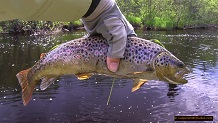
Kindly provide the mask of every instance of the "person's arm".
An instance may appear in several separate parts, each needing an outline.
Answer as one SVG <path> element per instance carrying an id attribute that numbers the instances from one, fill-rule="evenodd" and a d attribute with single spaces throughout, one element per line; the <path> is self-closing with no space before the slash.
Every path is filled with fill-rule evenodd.
<path id="1" fill-rule="evenodd" d="M 74 21 L 79 19 L 84 15 L 85 15 L 91 4 L 92 0 L 0 0 L 0 21 L 10 20 L 14 19 L 31 20 L 36 20 L 55 21 Z"/>

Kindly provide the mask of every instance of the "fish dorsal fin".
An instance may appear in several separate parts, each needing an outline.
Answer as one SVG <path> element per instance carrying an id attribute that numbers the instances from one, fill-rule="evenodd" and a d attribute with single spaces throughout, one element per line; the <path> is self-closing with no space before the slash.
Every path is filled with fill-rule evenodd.
<path id="1" fill-rule="evenodd" d="M 40 89 L 43 90 L 44 90 L 52 84 L 57 78 L 58 77 L 51 77 L 53 78 L 48 77 L 44 77 L 40 80 L 42 80 L 40 85 Z"/>
<path id="2" fill-rule="evenodd" d="M 135 79 L 133 83 L 133 86 L 131 91 L 133 92 L 137 90 L 147 82 L 149 80 L 141 79 Z"/>
<path id="3" fill-rule="evenodd" d="M 41 53 L 40 58 L 41 59 L 47 54 L 45 53 Z"/>
<path id="4" fill-rule="evenodd" d="M 82 73 L 74 75 L 79 79 L 77 80 L 83 80 L 88 79 L 94 74 L 90 73 Z"/>

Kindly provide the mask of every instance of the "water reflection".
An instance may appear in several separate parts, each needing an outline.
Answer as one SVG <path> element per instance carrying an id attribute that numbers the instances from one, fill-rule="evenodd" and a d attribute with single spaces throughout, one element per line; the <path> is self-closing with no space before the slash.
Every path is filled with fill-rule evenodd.
<path id="1" fill-rule="evenodd" d="M 132 84 L 132 80 L 124 79 L 117 79 L 115 83 L 111 99 L 108 107 L 106 104 L 113 78 L 102 76 L 94 76 L 87 80 L 79 81 L 73 76 L 65 76 L 61 77 L 45 91 L 41 91 L 37 85 L 31 101 L 28 106 L 24 107 L 21 98 L 21 90 L 15 75 L 21 70 L 31 67 L 39 59 L 39 55 L 43 52 L 47 52 L 51 48 L 56 45 L 65 42 L 74 38 L 82 37 L 85 32 L 77 32 L 71 34 L 40 36 L 7 36 L 9 35 L 0 36 L 0 117 L 0 122 L 55 122 L 124 122 L 128 123 L 137 122 L 173 122 L 174 115 L 213 115 L 216 121 L 218 120 L 218 88 L 218 63 L 217 59 L 218 53 L 218 38 L 217 31 L 211 30 L 194 30 L 190 31 L 177 31 L 137 32 L 139 36 L 148 39 L 159 39 L 165 46 L 170 51 L 176 56 L 187 64 L 191 68 L 192 73 L 187 75 L 188 83 L 184 85 L 174 85 L 158 81 L 150 81 L 140 88 L 137 92 L 131 93 Z"/>
<path id="2" fill-rule="evenodd" d="M 168 87 L 168 91 L 167 95 L 169 98 L 172 103 L 175 99 L 175 98 L 178 94 L 179 87 L 178 86 L 173 84 L 169 84 Z"/>

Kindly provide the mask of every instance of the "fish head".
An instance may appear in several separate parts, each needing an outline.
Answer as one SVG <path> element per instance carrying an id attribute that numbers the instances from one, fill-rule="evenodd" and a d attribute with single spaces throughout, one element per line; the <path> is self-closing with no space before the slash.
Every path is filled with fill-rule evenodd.
<path id="1" fill-rule="evenodd" d="M 188 82 L 184 77 L 184 75 L 189 73 L 190 72 L 188 68 L 186 67 L 184 63 L 177 58 L 175 56 L 168 52 L 163 52 L 159 54 L 153 59 L 153 67 L 155 68 L 157 77 L 162 81 L 168 82 L 174 84 L 184 84 Z"/>

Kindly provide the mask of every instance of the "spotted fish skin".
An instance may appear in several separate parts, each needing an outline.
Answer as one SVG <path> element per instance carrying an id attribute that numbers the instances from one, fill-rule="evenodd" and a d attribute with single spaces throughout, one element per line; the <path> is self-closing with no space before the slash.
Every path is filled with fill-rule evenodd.
<path id="1" fill-rule="evenodd" d="M 71 74 L 88 73 L 93 72 L 101 74 L 113 74 L 107 69 L 106 64 L 106 56 L 108 47 L 107 42 L 103 37 L 96 36 L 94 37 L 82 38 L 67 42 L 59 46 L 55 49 L 49 52 L 38 62 L 33 66 L 29 73 L 30 79 L 38 80 L 45 74 L 55 75 L 55 70 L 59 75 Z M 125 63 L 129 65 L 130 63 L 132 67 L 144 66 L 152 69 L 152 60 L 155 56 L 161 52 L 166 51 L 163 47 L 154 43 L 150 42 L 150 41 L 135 37 L 129 37 L 127 41 L 126 51 L 125 52 L 124 57 L 121 62 L 121 65 Z M 134 72 L 132 71 L 126 71 L 121 66 L 117 74 L 124 76 L 128 73 Z M 129 77 L 129 75 L 125 77 Z M 37 78 L 30 78 L 35 77 Z M 137 70 L 134 71 L 137 72 Z"/>
<path id="2" fill-rule="evenodd" d="M 168 82 L 177 83 L 186 83 L 187 81 L 181 77 L 187 72 L 184 63 L 177 58 L 173 55 L 167 50 L 161 46 L 148 40 L 136 37 L 128 37 L 127 43 L 124 55 L 124 58 L 121 59 L 118 71 L 114 73 L 109 71 L 106 64 L 106 56 L 108 48 L 107 41 L 101 36 L 92 36 L 94 37 L 81 38 L 70 41 L 62 44 L 45 55 L 31 68 L 20 72 L 17 75 L 18 80 L 22 88 L 23 96 L 22 96 L 24 105 L 27 105 L 31 97 L 33 89 L 38 81 L 41 79 L 41 83 L 40 88 L 43 90 L 47 88 L 51 84 L 59 77 L 63 75 L 69 75 L 74 74 L 80 79 L 85 79 L 89 78 L 92 74 L 101 74 L 114 77 L 124 78 L 128 78 L 132 79 L 137 83 L 133 85 L 132 91 L 136 90 L 148 80 L 159 79 Z"/>
<path id="3" fill-rule="evenodd" d="M 65 43 L 48 53 L 32 68 L 29 76 L 34 75 L 38 78 L 30 78 L 34 80 L 39 80 L 43 74 L 48 73 L 53 74 L 55 70 L 58 76 L 62 74 L 73 74 L 88 73 L 92 72 L 101 74 L 112 75 L 116 75 L 121 76 L 127 78 L 133 78 L 129 73 L 138 72 L 144 72 L 148 68 L 153 71 L 152 61 L 153 57 L 154 57 L 161 52 L 166 51 L 164 48 L 158 45 L 147 40 L 135 37 L 129 37 L 127 41 L 126 51 L 122 60 L 118 71 L 114 74 L 108 71 L 106 64 L 106 56 L 108 47 L 107 42 L 104 38 L 97 36 L 96 37 L 82 38 L 78 39 Z M 141 66 L 145 66 L 142 69 Z M 69 69 L 69 67 L 72 68 L 73 69 Z"/>

